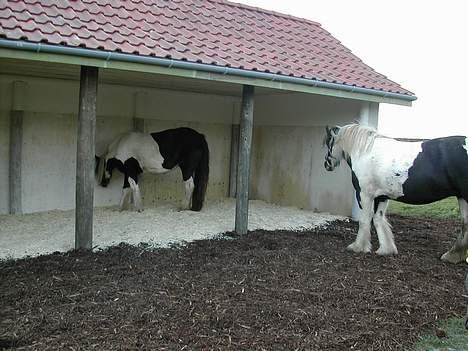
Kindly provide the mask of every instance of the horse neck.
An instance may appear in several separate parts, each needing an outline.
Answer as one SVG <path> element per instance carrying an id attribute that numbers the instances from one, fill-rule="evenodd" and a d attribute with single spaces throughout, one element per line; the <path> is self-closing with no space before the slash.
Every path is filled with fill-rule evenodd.
<path id="1" fill-rule="evenodd" d="M 338 137 L 338 144 L 343 151 L 345 157 L 358 158 L 367 153 L 371 151 L 376 138 L 378 137 L 378 134 L 366 128 L 356 126 L 348 129 L 343 129 L 340 133 Z"/>

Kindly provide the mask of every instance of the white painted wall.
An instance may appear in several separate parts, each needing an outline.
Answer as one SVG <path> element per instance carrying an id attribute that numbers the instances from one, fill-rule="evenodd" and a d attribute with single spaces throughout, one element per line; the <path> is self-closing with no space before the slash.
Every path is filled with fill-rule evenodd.
<path id="1" fill-rule="evenodd" d="M 317 211 L 345 215 L 350 215 L 352 200 L 352 193 L 350 172 L 347 166 L 341 167 L 334 172 L 327 172 L 323 166 L 324 158 L 324 151 L 322 147 L 323 131 L 321 127 L 273 127 L 263 126 L 255 129 L 254 138 L 255 145 L 252 172 L 251 192 L 254 198 L 273 203 L 289 206 L 296 206 Z"/>
<path id="2" fill-rule="evenodd" d="M 327 172 L 323 166 L 326 149 L 322 146 L 326 125 L 342 125 L 351 122 L 359 117 L 361 103 L 350 100 L 295 94 L 291 95 L 280 95 L 272 99 L 262 98 L 256 99 L 254 124 L 258 126 L 254 129 L 251 192 L 254 198 L 283 205 L 293 206 L 344 215 L 351 215 L 353 193 L 349 168 L 345 165 L 332 172 Z"/>
<path id="3" fill-rule="evenodd" d="M 285 205 L 289 205 L 341 214 L 351 214 L 352 191 L 349 173 L 345 166 L 335 173 L 328 173 L 323 169 L 324 151 L 322 145 L 324 125 L 329 124 L 344 124 L 359 118 L 361 103 L 351 100 L 301 94 L 275 94 L 270 96 L 257 96 L 255 101 L 254 132 L 252 156 L 251 197 Z M 96 130 L 96 153 L 102 155 L 107 144 L 120 133 L 133 129 L 132 117 L 145 118 L 145 131 L 150 132 L 180 126 L 190 126 L 206 135 L 211 151 L 209 199 L 224 197 L 228 194 L 231 134 L 231 124 L 237 122 L 240 111 L 240 102 L 238 98 L 132 87 L 120 85 L 101 85 L 98 92 L 98 114 Z M 24 120 L 23 169 L 23 213 L 57 209 L 72 209 L 75 203 L 75 170 L 78 97 L 78 82 L 21 77 L 28 85 L 27 111 Z M 0 76 L 0 213 L 8 213 L 8 171 L 9 113 L 12 98 L 11 89 L 12 83 L 18 77 Z M 180 201 L 184 198 L 180 171 L 177 169 L 165 175 L 145 175 L 142 184 L 144 201 L 146 206 L 166 201 Z M 108 188 L 95 187 L 95 206 L 118 204 L 123 180 L 121 176 L 116 176 Z"/>
<path id="4" fill-rule="evenodd" d="M 77 132 L 78 82 L 29 78 L 21 77 L 27 82 L 28 94 L 23 134 L 22 190 L 23 212 L 28 213 L 56 209 L 71 209 L 75 207 L 76 138 Z M 206 134 L 211 151 L 210 185 L 208 189 L 208 198 L 226 197 L 228 191 L 230 144 L 230 131 L 235 98 L 137 88 L 117 85 L 100 85 L 98 94 L 98 113 L 96 125 L 96 151 L 98 155 L 104 153 L 107 145 L 120 134 L 133 128 L 133 117 L 145 118 L 146 132 L 155 131 L 180 126 L 190 126 Z M 12 83 L 19 78 L 2 76 L 0 82 L 0 213 L 8 213 L 9 112 L 11 108 L 12 94 Z M 180 171 L 176 169 L 168 174 L 156 176 L 145 175 L 142 187 L 145 205 L 156 204 L 165 201 L 182 201 L 184 194 Z M 108 188 L 95 187 L 95 206 L 118 204 L 124 178 L 116 171 Z"/>

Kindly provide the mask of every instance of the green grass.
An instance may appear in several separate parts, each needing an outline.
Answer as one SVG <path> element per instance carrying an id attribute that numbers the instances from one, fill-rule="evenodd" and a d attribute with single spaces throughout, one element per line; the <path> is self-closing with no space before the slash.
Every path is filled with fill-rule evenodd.
<path id="1" fill-rule="evenodd" d="M 431 204 L 423 205 L 409 205 L 401 203 L 394 201 L 390 201 L 388 212 L 390 214 L 396 214 L 404 216 L 417 217 L 449 218 L 460 218 L 457 199 L 455 197 L 451 197 Z"/>
<path id="2" fill-rule="evenodd" d="M 415 345 L 415 351 L 464 351 L 468 350 L 468 330 L 465 329 L 464 324 L 464 318 L 453 318 L 441 323 L 438 334 L 446 332 L 446 336 L 439 337 L 435 335 L 425 336 Z"/>

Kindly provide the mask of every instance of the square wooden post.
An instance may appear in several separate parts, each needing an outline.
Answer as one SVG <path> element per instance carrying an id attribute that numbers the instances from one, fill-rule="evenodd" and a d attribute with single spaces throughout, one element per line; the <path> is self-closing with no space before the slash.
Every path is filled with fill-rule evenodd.
<path id="1" fill-rule="evenodd" d="M 231 127 L 231 139 L 230 162 L 230 166 L 229 189 L 229 197 L 234 198 L 236 197 L 237 170 L 238 162 L 239 140 L 239 125 L 233 124 Z"/>
<path id="2" fill-rule="evenodd" d="M 81 66 L 79 104 L 79 119 L 77 145 L 76 180 L 76 208 L 75 231 L 75 249 L 92 249 L 93 227 L 94 184 L 95 141 L 96 113 L 96 109 L 98 78 L 98 68 L 94 67 Z"/>
<path id="3" fill-rule="evenodd" d="M 9 151 L 9 213 L 12 214 L 18 215 L 23 213 L 22 198 L 22 161 L 23 131 L 23 123 L 28 97 L 28 88 L 26 83 L 21 81 L 14 81 L 12 85 L 12 104 L 10 114 L 10 128 Z"/>
<path id="4" fill-rule="evenodd" d="M 236 207 L 235 230 L 237 234 L 246 234 L 248 230 L 248 215 L 249 185 L 250 163 L 251 144 L 252 140 L 254 101 L 254 86 L 244 85 L 243 90 L 242 103 L 240 121 L 239 149 L 238 156 L 237 179 L 236 196 Z"/>
<path id="5" fill-rule="evenodd" d="M 16 110 L 12 110 L 10 113 L 10 139 L 9 162 L 9 214 L 22 214 L 22 155 L 23 133 L 23 121 L 24 111 Z"/>

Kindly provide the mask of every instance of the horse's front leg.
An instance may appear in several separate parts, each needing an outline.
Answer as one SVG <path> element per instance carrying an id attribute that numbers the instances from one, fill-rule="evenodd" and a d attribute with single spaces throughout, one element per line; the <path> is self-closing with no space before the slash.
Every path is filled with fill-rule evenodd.
<path id="1" fill-rule="evenodd" d="M 398 254 L 398 251 L 394 241 L 393 232 L 392 234 L 391 226 L 386 217 L 386 211 L 388 207 L 389 200 L 385 200 L 378 203 L 373 218 L 374 225 L 376 229 L 377 234 L 379 241 L 379 249 L 375 252 L 379 255 L 394 255 Z"/>
<path id="2" fill-rule="evenodd" d="M 119 204 L 119 210 L 122 211 L 128 209 L 130 200 L 132 195 L 132 194 L 131 190 L 129 186 L 125 187 L 125 184 L 122 190 L 122 193 Z"/>
<path id="3" fill-rule="evenodd" d="M 468 248 L 468 201 L 461 198 L 458 199 L 459 206 L 462 222 L 462 229 L 460 234 L 452 248 L 441 256 L 441 260 L 451 263 L 459 263 L 465 261 L 465 253 Z"/>
<path id="4" fill-rule="evenodd" d="M 371 221 L 373 216 L 373 211 L 372 207 L 373 203 L 373 199 L 367 195 L 361 193 L 361 203 L 362 209 L 360 212 L 359 227 L 358 231 L 357 236 L 354 242 L 347 247 L 347 250 L 355 252 L 362 252 L 366 253 L 370 252 L 372 248 L 370 238 Z"/>
<path id="5" fill-rule="evenodd" d="M 128 181 L 132 192 L 134 205 L 136 210 L 139 212 L 143 211 L 143 204 L 141 194 L 139 187 L 137 183 L 133 178 L 129 177 Z"/>

